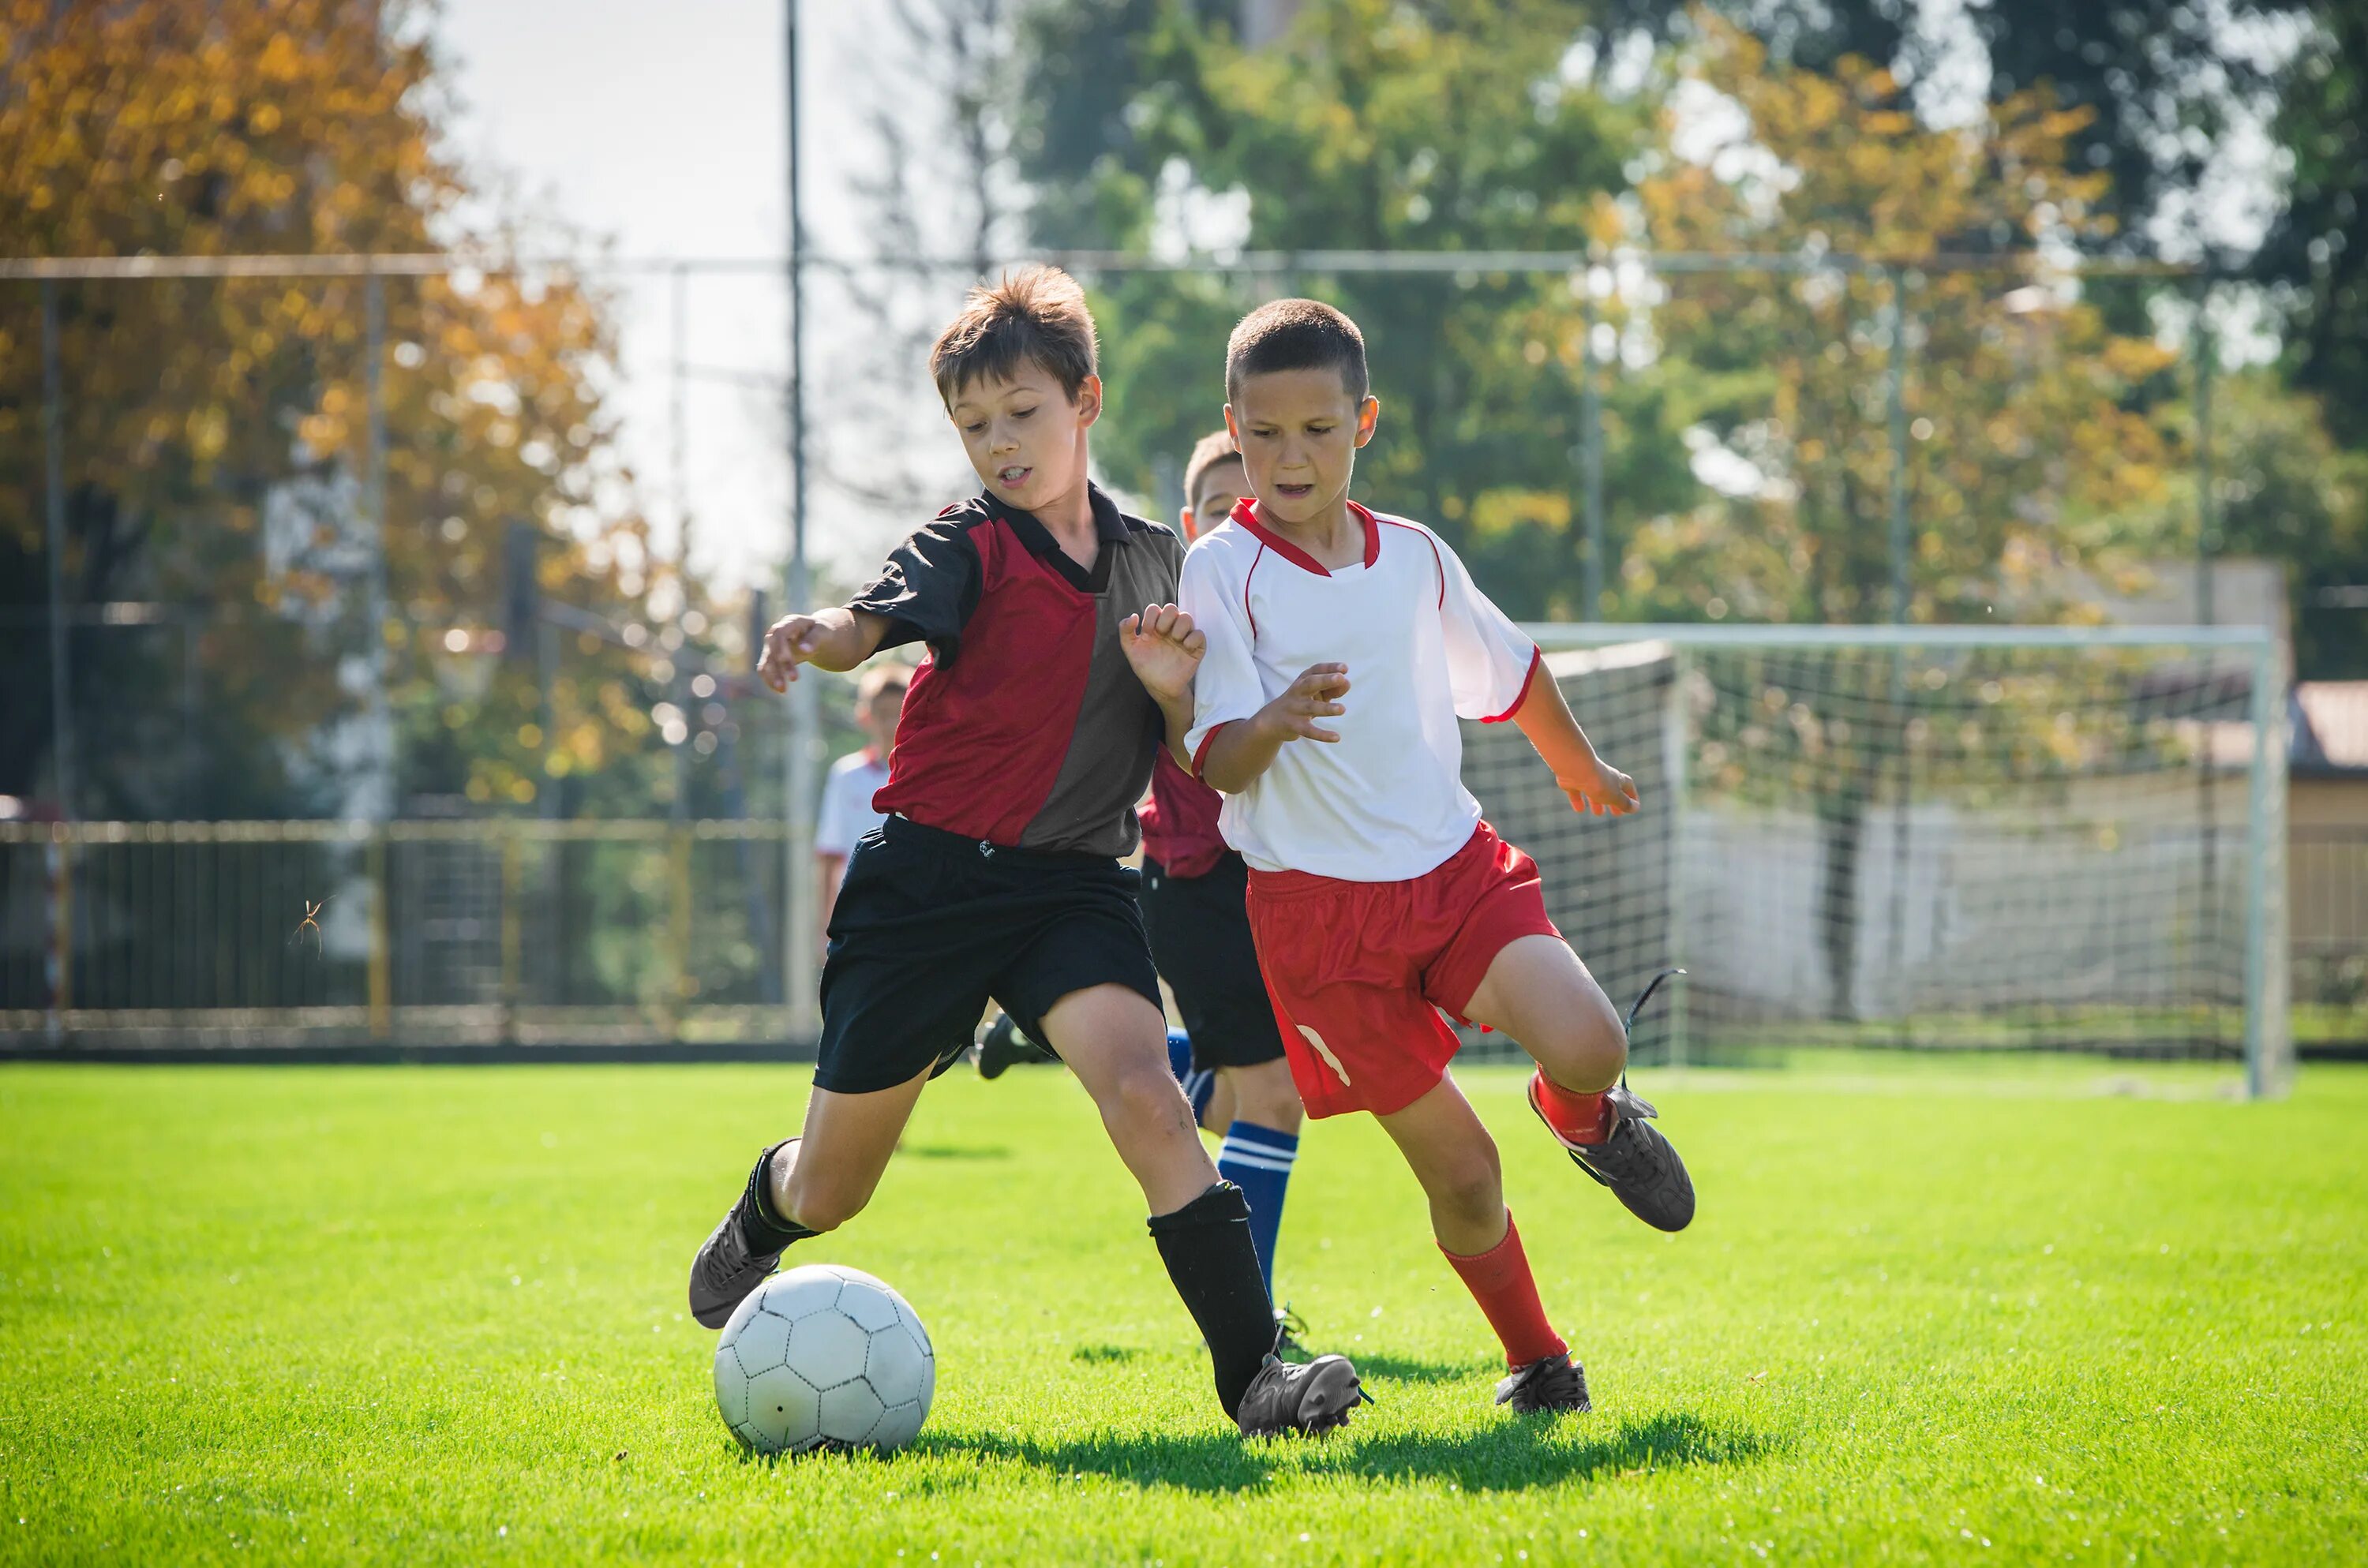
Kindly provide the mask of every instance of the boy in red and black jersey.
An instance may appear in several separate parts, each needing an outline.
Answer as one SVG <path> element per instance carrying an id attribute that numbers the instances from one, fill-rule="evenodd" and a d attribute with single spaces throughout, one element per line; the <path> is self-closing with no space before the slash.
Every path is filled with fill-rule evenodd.
<path id="1" fill-rule="evenodd" d="M 1321 1431 L 1342 1423 L 1361 1395 L 1354 1368 L 1337 1355 L 1295 1367 L 1273 1355 L 1278 1335 L 1240 1189 L 1217 1178 L 1167 1064 L 1157 984 L 1126 855 L 1155 751 L 1189 725 L 1201 640 L 1174 606 L 1183 547 L 1166 528 L 1124 515 L 1087 479 L 1087 433 L 1102 405 L 1092 322 L 1077 285 L 1057 270 L 1031 267 L 973 292 L 932 352 L 932 374 L 985 491 L 917 530 L 894 551 L 877 579 L 844 607 L 787 617 L 768 630 L 758 671 L 780 691 L 803 663 L 843 672 L 886 647 L 919 641 L 930 647 L 899 715 L 888 782 L 873 797 L 887 820 L 854 849 L 829 927 L 817 1065 L 802 1135 L 764 1150 L 738 1199 L 693 1260 L 689 1296 L 699 1322 L 719 1328 L 795 1241 L 837 1228 L 866 1207 L 926 1083 L 962 1054 L 990 998 L 1077 1073 L 1151 1210 L 1150 1229 L 1174 1285 L 1212 1350 L 1219 1401 L 1246 1435 Z"/>

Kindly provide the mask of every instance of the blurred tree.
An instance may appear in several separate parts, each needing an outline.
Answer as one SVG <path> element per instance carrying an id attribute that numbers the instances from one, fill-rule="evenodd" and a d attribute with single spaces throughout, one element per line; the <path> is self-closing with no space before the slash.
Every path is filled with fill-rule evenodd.
<path id="1" fill-rule="evenodd" d="M 1037 193 L 1033 232 L 1044 244 L 1148 249 L 1169 256 L 1250 249 L 1574 249 L 1601 233 L 1630 149 L 1650 128 L 1642 105 L 1607 99 L 1560 69 L 1591 11 L 1559 0 L 1444 0 L 1423 6 L 1350 0 L 1308 5 L 1282 45 L 1247 51 L 1186 0 L 1074 0 L 1038 10 L 1024 33 L 1019 159 Z M 1147 493 L 1156 462 L 1178 457 L 1221 419 L 1223 343 L 1237 317 L 1275 288 L 1315 293 L 1346 310 L 1364 329 L 1383 412 L 1381 436 L 1360 460 L 1359 494 L 1440 526 L 1510 611 L 1528 616 L 1590 614 L 1576 598 L 1583 537 L 1572 516 L 1578 410 L 1577 306 L 1568 278 L 1473 275 L 1305 274 L 1259 284 L 1205 276 L 1109 276 L 1096 289 L 1112 400 L 1096 457 L 1120 482 Z M 1616 444 L 1608 483 L 1629 514 L 1678 504 L 1693 489 L 1665 399 L 1622 395 L 1612 413 L 1634 437 Z"/>
<path id="2" fill-rule="evenodd" d="M 612 349 L 603 298 L 571 278 L 485 274 L 385 282 L 386 518 L 381 531 L 364 515 L 365 285 L 361 279 L 59 283 L 70 602 L 156 599 L 199 616 L 193 672 L 159 638 L 76 631 L 74 702 L 85 725 L 85 812 L 279 815 L 347 810 L 384 747 L 361 731 L 373 639 L 365 588 L 381 537 L 387 559 L 389 685 L 402 761 L 396 798 L 448 794 L 515 808 L 568 782 L 582 804 L 641 807 L 665 775 L 641 750 L 664 686 L 644 602 L 655 574 L 599 393 Z M 107 3 L 0 0 L 0 227 L 17 255 L 61 256 L 436 251 L 457 240 L 497 258 L 525 237 L 437 153 L 448 108 L 427 30 L 409 8 L 308 0 Z M 31 284 L 0 295 L 0 603 L 38 607 L 45 577 L 38 294 Z M 572 634 L 555 637 L 547 710 L 535 655 L 496 661 L 484 632 L 499 627 L 503 530 L 515 520 L 541 531 L 541 586 L 615 624 L 639 649 Z M 46 652 L 0 662 L 0 792 L 37 792 L 51 737 Z M 184 688 L 199 695 L 204 722 L 186 755 L 157 719 Z"/>
<path id="3" fill-rule="evenodd" d="M 2368 384 L 2368 239 L 2361 235 L 2363 215 L 2368 215 L 2368 14 L 2359 5 L 2323 6 L 2318 26 L 2285 72 L 2276 135 L 2294 160 L 2286 204 L 2252 265 L 2257 277 L 2295 290 L 2301 297 L 2288 340 L 2289 365 L 2296 384 L 2323 395 L 2329 426 L 2351 447 L 2368 449 L 2368 401 L 2359 394 Z M 2368 584 L 2368 559 L 2350 566 L 2353 584 Z"/>

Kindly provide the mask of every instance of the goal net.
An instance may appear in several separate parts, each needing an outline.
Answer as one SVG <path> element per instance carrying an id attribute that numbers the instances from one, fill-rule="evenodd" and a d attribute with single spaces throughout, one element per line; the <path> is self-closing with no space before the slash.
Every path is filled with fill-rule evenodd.
<path id="1" fill-rule="evenodd" d="M 1727 1060 L 1759 1048 L 1889 1046 L 1953 1051 L 2029 1049 L 2245 1062 L 2254 1093 L 2275 1092 L 2288 1072 L 2283 986 L 2283 716 L 2275 645 L 2250 629 L 1548 627 L 1533 627 L 1568 703 L 1608 759 L 1637 778 L 1644 808 L 1621 820 L 1574 814 L 1514 724 L 1466 726 L 1465 777 L 1494 824 L 1543 866 L 1550 912 L 1622 1006 L 1663 967 L 1687 970 L 1637 1024 L 1639 1061 Z"/>

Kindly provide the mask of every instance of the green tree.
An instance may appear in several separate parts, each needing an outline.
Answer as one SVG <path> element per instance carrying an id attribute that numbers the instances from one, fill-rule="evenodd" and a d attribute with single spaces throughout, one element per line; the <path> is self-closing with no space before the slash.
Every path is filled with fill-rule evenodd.
<path id="1" fill-rule="evenodd" d="M 206 612 L 190 671 L 178 645 L 105 630 L 76 633 L 74 703 L 87 728 L 86 812 L 295 814 L 337 807 L 307 753 L 358 710 L 373 640 L 384 636 L 404 766 L 398 795 L 435 791 L 519 806 L 566 776 L 591 776 L 613 803 L 645 800 L 663 773 L 643 752 L 655 695 L 647 653 L 564 638 L 546 716 L 530 659 L 490 664 L 482 634 L 500 625 L 505 531 L 521 521 L 542 536 L 541 585 L 613 621 L 641 625 L 657 576 L 600 398 L 612 348 L 605 300 L 573 278 L 487 275 L 385 283 L 386 552 L 391 613 L 382 630 L 363 614 L 370 536 L 358 525 L 366 426 L 365 284 L 359 278 L 59 283 L 68 579 L 72 603 L 154 598 Z M 497 257 L 523 243 L 439 154 L 447 103 L 427 34 L 405 10 L 315 0 L 224 0 L 206 6 L 4 0 L 0 7 L 0 223 L 17 254 L 57 256 L 433 251 L 457 237 Z M 0 299 L 0 603 L 39 605 L 45 577 L 38 292 L 19 284 Z M 51 734 L 46 648 L 0 664 L 0 792 L 36 792 Z M 205 723 L 187 755 L 157 739 L 185 686 L 200 694 Z"/>

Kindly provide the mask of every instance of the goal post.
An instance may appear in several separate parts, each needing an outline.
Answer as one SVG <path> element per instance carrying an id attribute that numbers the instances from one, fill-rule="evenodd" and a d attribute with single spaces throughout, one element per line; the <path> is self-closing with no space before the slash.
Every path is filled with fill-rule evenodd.
<path id="1" fill-rule="evenodd" d="M 2267 631 L 2240 627 L 1828 627 L 1551 624 L 1529 627 L 1575 712 L 1610 760 L 1637 778 L 1645 805 L 1632 817 L 1595 819 L 1572 813 L 1514 725 L 1466 725 L 1465 778 L 1494 823 L 1543 865 L 1551 912 L 1618 1002 L 1672 965 L 1688 971 L 1635 1029 L 1638 1059 L 1673 1063 L 1736 1059 L 1759 1047 L 1896 1047 L 1939 1052 L 2031 1050 L 2239 1062 L 2253 1096 L 2283 1093 L 2293 1063 L 2284 1005 L 2284 658 Z"/>

